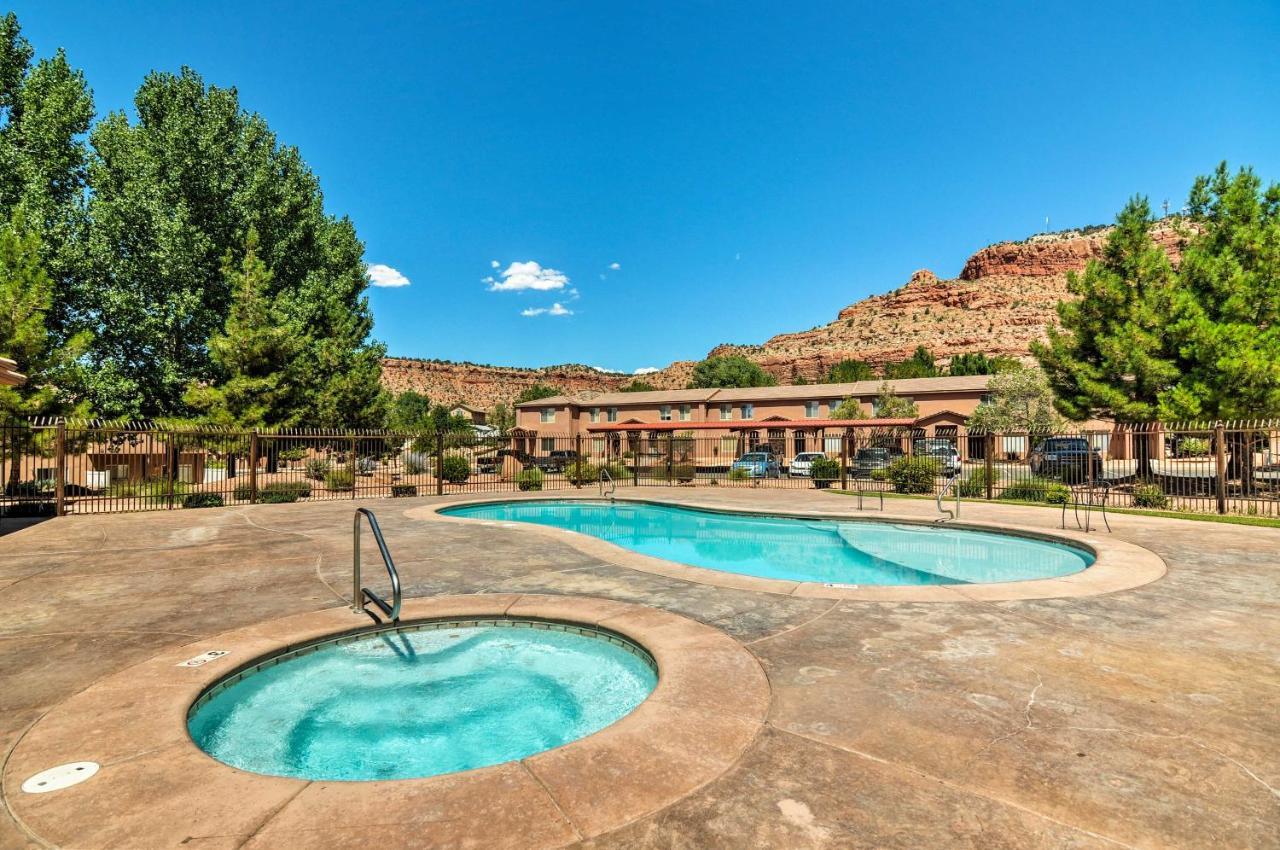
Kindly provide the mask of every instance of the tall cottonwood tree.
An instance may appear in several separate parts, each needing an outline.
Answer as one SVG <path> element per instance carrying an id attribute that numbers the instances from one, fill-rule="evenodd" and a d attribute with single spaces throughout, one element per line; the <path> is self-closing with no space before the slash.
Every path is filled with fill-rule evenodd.
<path id="1" fill-rule="evenodd" d="M 106 116 L 90 134 L 95 156 L 89 169 L 91 226 L 85 270 L 85 319 L 100 330 L 89 356 L 94 367 L 94 402 L 101 413 L 112 416 L 182 416 L 189 412 L 184 396 L 192 381 L 214 386 L 220 377 L 207 342 L 224 329 L 233 296 L 221 265 L 227 252 L 239 253 L 250 230 L 259 234 L 256 255 L 272 274 L 268 292 L 279 318 L 303 344 L 298 354 L 298 391 L 309 399 L 298 424 L 322 426 L 371 426 L 383 423 L 386 400 L 378 381 L 383 348 L 369 340 L 373 320 L 367 302 L 363 248 L 350 221 L 326 215 L 318 182 L 294 148 L 280 145 L 263 119 L 240 108 L 236 90 L 207 86 L 196 72 L 184 67 L 179 74 L 153 72 L 146 77 L 135 98 L 136 124 L 119 112 Z"/>

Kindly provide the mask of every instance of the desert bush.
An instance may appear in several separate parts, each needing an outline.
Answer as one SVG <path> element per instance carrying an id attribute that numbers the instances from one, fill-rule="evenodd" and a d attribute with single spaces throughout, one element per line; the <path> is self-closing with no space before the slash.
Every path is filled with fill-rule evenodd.
<path id="1" fill-rule="evenodd" d="M 833 481 L 840 477 L 840 464 L 836 460 L 824 457 L 816 459 L 811 464 L 810 473 L 816 487 L 820 489 L 827 487 Z"/>
<path id="2" fill-rule="evenodd" d="M 728 474 L 728 479 L 736 481 L 746 480 L 750 480 L 750 471 L 747 469 L 739 467 L 731 467 Z"/>
<path id="3" fill-rule="evenodd" d="M 1195 457 L 1208 456 L 1210 449 L 1210 444 L 1208 440 L 1203 438 L 1185 438 L 1179 442 L 1178 447 L 1182 456 L 1187 457 Z"/>
<path id="4" fill-rule="evenodd" d="M 1015 482 L 1006 486 L 1000 494 L 1001 499 L 1035 502 L 1044 502 L 1052 504 L 1063 504 L 1070 501 L 1070 488 L 1061 483 L 1042 478 L 1034 477 Z"/>
<path id="5" fill-rule="evenodd" d="M 618 461 L 603 465 L 603 469 L 606 470 L 614 481 L 620 481 L 631 478 L 633 474 L 631 468 L 624 463 Z"/>
<path id="6" fill-rule="evenodd" d="M 331 468 L 331 464 L 327 458 L 319 457 L 314 457 L 307 460 L 304 467 L 306 477 L 313 480 L 324 481 Z"/>
<path id="7" fill-rule="evenodd" d="M 458 454 L 450 454 L 443 456 L 441 474 L 445 481 L 455 484 L 462 484 L 470 477 L 471 471 L 470 461 L 465 456 Z"/>
<path id="8" fill-rule="evenodd" d="M 938 461 L 932 457 L 914 456 L 904 456 L 893 461 L 888 468 L 888 477 L 896 492 L 920 494 L 931 493 L 934 489 L 939 467 Z"/>
<path id="9" fill-rule="evenodd" d="M 1152 483 L 1135 485 L 1132 492 L 1132 506 L 1139 508 L 1164 509 L 1169 506 L 1170 500 L 1159 485 Z"/>
<path id="10" fill-rule="evenodd" d="M 332 469 L 324 476 L 324 482 L 327 489 L 331 491 L 340 492 L 349 492 L 354 490 L 355 473 L 350 469 L 344 467 Z"/>
<path id="11" fill-rule="evenodd" d="M 417 486 L 412 484 L 393 484 L 391 487 L 391 495 L 393 498 L 408 497 L 415 497 L 418 495 Z"/>
<path id="12" fill-rule="evenodd" d="M 266 504 L 294 502 L 302 498 L 310 497 L 311 485 L 305 481 L 277 481 L 265 484 L 258 489 L 257 502 Z M 233 493 L 235 499 L 241 501 L 248 501 L 251 497 L 251 489 L 248 482 L 237 485 Z"/>
<path id="13" fill-rule="evenodd" d="M 984 467 L 979 467 L 972 470 L 966 478 L 959 482 L 958 487 L 960 496 L 966 498 L 974 498 L 985 497 L 987 490 L 988 479 L 994 484 L 998 477 L 993 469 L 988 475 L 988 470 Z"/>
<path id="14" fill-rule="evenodd" d="M 427 453 L 408 451 L 402 455 L 403 469 L 405 474 L 412 475 L 418 475 L 427 471 L 430 467 L 430 457 Z"/>
<path id="15" fill-rule="evenodd" d="M 572 462 L 565 467 L 564 474 L 570 483 L 577 485 L 582 484 L 593 483 L 599 478 L 599 468 L 586 459 L 579 459 Z"/>
<path id="16" fill-rule="evenodd" d="M 278 453 L 279 458 L 286 461 L 293 462 L 299 461 L 305 458 L 309 451 L 303 447 L 296 447 L 284 450 Z"/>
<path id="17" fill-rule="evenodd" d="M 182 505 L 183 508 L 200 508 L 221 507 L 225 504 L 222 496 L 216 493 L 206 493 L 192 493 L 183 498 Z"/>
<path id="18" fill-rule="evenodd" d="M 519 490 L 524 491 L 541 491 L 543 484 L 543 474 L 540 469 L 530 468 L 521 471 L 516 477 L 516 482 Z"/>

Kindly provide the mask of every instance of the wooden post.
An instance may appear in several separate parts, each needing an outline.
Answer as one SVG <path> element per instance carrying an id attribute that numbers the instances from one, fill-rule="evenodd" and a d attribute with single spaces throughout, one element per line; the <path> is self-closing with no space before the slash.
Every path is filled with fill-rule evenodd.
<path id="1" fill-rule="evenodd" d="M 1226 488 L 1226 462 L 1225 439 L 1225 427 L 1220 423 L 1215 426 L 1214 435 L 1216 468 L 1215 477 L 1217 509 L 1219 514 L 1227 513 Z"/>
<path id="2" fill-rule="evenodd" d="M 985 497 L 988 501 L 993 499 L 994 481 L 994 459 L 996 440 L 994 433 L 988 432 L 984 438 L 985 442 L 984 463 L 985 471 L 984 475 L 985 481 Z"/>
<path id="3" fill-rule="evenodd" d="M 436 474 L 436 495 L 443 495 L 443 445 L 444 433 L 442 429 L 437 429 L 436 434 L 435 470 Z"/>
<path id="4" fill-rule="evenodd" d="M 583 473 L 586 468 L 582 456 L 581 433 L 575 433 L 574 442 L 576 458 L 573 462 L 576 472 L 574 476 L 575 488 L 581 489 Z"/>
<path id="5" fill-rule="evenodd" d="M 56 428 L 55 437 L 55 473 L 56 477 L 55 484 L 55 516 L 62 517 L 66 515 L 65 491 L 66 463 L 65 422 L 59 418 Z M 16 454 L 13 463 L 21 463 L 21 456 Z"/>
<path id="6" fill-rule="evenodd" d="M 257 471 L 259 452 L 259 442 L 256 428 L 250 435 L 249 469 L 250 477 L 250 500 L 251 504 L 257 503 L 258 493 L 258 486 Z"/>
<path id="7" fill-rule="evenodd" d="M 847 490 L 848 486 L 847 473 L 848 473 L 849 447 L 850 434 L 846 428 L 841 437 L 841 454 L 840 469 L 841 473 L 840 478 L 842 490 Z M 825 455 L 825 430 L 819 436 L 820 444 L 824 450 Z"/>

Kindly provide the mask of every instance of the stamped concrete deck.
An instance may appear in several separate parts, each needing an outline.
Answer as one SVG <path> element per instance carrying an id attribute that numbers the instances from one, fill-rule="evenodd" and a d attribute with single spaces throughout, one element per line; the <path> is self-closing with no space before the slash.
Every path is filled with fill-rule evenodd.
<path id="1" fill-rule="evenodd" d="M 656 606 L 716 627 L 748 647 L 768 675 L 773 694 L 766 726 L 733 767 L 674 804 L 589 841 L 595 848 L 894 847 L 1278 847 L 1280 841 L 1280 530 L 1125 516 L 1112 518 L 1116 537 L 1150 549 L 1166 561 L 1168 574 L 1142 587 L 1089 597 L 1014 601 L 904 602 L 817 599 L 702 584 L 632 569 L 530 530 L 410 518 L 404 512 L 436 500 L 372 501 L 403 573 L 407 596 L 477 593 L 574 594 Z M 337 607 L 349 581 L 351 502 L 74 518 L 51 521 L 0 539 L 0 751 L 5 757 L 43 714 L 99 680 L 164 651 L 216 634 L 293 614 Z M 707 505 L 783 510 L 852 510 L 853 499 L 816 492 L 645 488 L 639 495 Z M 222 835 L 186 835 L 185 847 L 240 847 L 263 839 L 276 824 L 302 815 L 300 797 L 272 808 L 262 820 Z M 1053 528 L 1057 511 L 966 503 L 965 519 Z M 314 846 L 365 846 L 366 833 L 328 815 Z M 0 848 L 49 846 L 10 815 L 9 798 L 0 817 Z M 419 823 L 393 845 L 433 847 L 431 823 Z M 932 503 L 893 500 L 888 510 L 925 516 Z M 124 847 L 158 846 L 142 834 Z"/>

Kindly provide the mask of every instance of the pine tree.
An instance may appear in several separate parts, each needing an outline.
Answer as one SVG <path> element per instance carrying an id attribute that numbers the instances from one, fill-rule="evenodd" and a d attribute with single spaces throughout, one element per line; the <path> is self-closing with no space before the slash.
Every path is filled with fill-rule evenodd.
<path id="1" fill-rule="evenodd" d="M 1057 306 L 1061 328 L 1049 327 L 1047 343 L 1033 343 L 1032 350 L 1045 372 L 1056 397 L 1056 408 L 1069 419 L 1080 421 L 1096 416 L 1108 416 L 1123 422 L 1147 422 L 1157 417 L 1161 396 L 1179 379 L 1178 350 L 1167 329 L 1174 302 L 1175 274 L 1167 255 L 1152 241 L 1150 233 L 1154 222 L 1146 197 L 1134 197 L 1119 214 L 1101 260 L 1091 262 L 1083 274 L 1068 275 L 1068 289 L 1079 300 L 1065 301 Z"/>
<path id="2" fill-rule="evenodd" d="M 238 269 L 229 254 L 224 263 L 224 276 L 233 298 L 223 332 L 209 339 L 209 357 L 220 374 L 217 382 L 192 384 L 186 395 L 186 401 L 207 423 L 247 429 L 294 425 L 304 417 L 304 400 L 298 395 L 298 355 L 305 345 L 305 339 L 296 336 L 289 327 L 278 320 L 278 308 L 270 294 L 272 273 L 258 255 L 259 243 L 256 231 L 251 230 L 246 241 L 243 261 Z"/>

